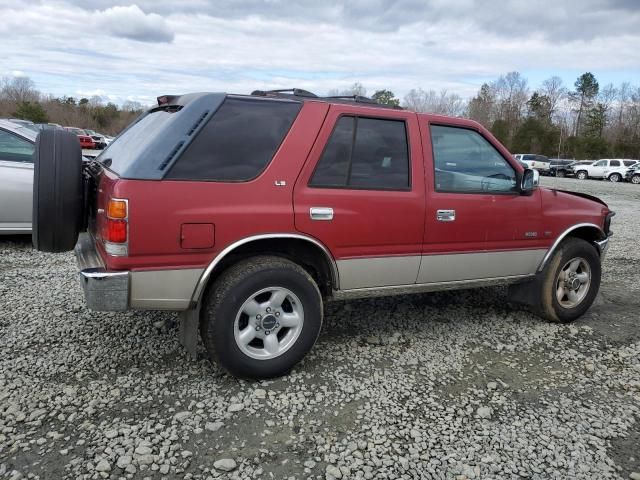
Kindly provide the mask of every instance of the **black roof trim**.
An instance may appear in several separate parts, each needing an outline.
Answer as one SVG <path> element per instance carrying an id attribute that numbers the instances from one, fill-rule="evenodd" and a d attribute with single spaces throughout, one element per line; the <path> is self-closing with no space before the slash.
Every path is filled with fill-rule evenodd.
<path id="1" fill-rule="evenodd" d="M 281 89 L 264 91 L 262 90 L 256 90 L 251 93 L 252 96 L 257 96 L 294 99 L 303 100 L 311 100 L 324 101 L 334 103 L 344 103 L 349 104 L 358 103 L 383 108 L 389 108 L 403 111 L 402 107 L 391 105 L 381 104 L 371 98 L 359 95 L 345 95 L 320 97 L 306 90 L 297 88 L 291 88 L 289 89 Z"/>

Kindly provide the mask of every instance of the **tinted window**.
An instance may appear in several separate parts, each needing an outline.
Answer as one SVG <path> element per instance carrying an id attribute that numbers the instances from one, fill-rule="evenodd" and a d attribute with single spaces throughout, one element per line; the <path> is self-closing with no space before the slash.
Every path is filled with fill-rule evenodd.
<path id="1" fill-rule="evenodd" d="M 34 144 L 15 135 L 2 130 L 0 130 L 0 160 L 19 162 L 33 162 Z"/>
<path id="2" fill-rule="evenodd" d="M 623 161 L 623 162 L 625 166 L 632 166 L 636 164 L 638 162 L 634 160 L 626 161 L 627 160 Z"/>
<path id="3" fill-rule="evenodd" d="M 143 153 L 149 149 L 157 139 L 156 134 L 172 120 L 173 113 L 161 110 L 147 114 L 120 134 L 99 156 L 98 160 L 103 161 L 110 158 L 112 162 L 109 168 L 118 173 L 125 172 Z"/>
<path id="4" fill-rule="evenodd" d="M 313 175 L 310 185 L 320 187 L 347 187 L 369 189 L 405 189 L 410 187 L 409 160 L 405 121 L 375 119 L 358 117 L 342 117 L 337 123 Z"/>
<path id="5" fill-rule="evenodd" d="M 479 193 L 488 192 L 515 192 L 517 183 L 515 171 L 511 166 L 493 146 L 477 132 L 462 128 L 433 125 L 431 131 L 433 146 L 436 190 L 444 192 Z"/>
<path id="6" fill-rule="evenodd" d="M 261 173 L 271 160 L 302 106 L 298 102 L 237 98 L 227 98 L 215 114 L 181 156 L 168 174 L 166 178 L 223 181 L 245 181 L 254 178 Z"/>
<path id="7" fill-rule="evenodd" d="M 611 160 L 610 162 L 610 166 L 613 167 L 617 167 L 621 166 L 620 161 L 618 160 Z"/>
<path id="8" fill-rule="evenodd" d="M 522 160 L 530 161 L 534 161 L 537 160 L 536 155 L 523 155 Z"/>
<path id="9" fill-rule="evenodd" d="M 355 117 L 341 117 L 337 123 L 320 160 L 317 165 L 310 184 L 313 186 L 335 186 L 342 187 L 347 185 L 347 177 L 349 172 L 349 168 L 353 141 L 353 136 L 355 124 Z"/>

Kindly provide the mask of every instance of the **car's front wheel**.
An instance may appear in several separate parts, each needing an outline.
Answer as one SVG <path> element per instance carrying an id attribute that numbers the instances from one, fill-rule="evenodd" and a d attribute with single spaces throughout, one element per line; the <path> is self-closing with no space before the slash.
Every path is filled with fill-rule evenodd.
<path id="1" fill-rule="evenodd" d="M 636 184 L 640 184 L 640 174 L 634 174 L 631 178 L 631 183 Z"/>
<path id="2" fill-rule="evenodd" d="M 601 278 L 601 266 L 600 257 L 593 244 L 579 238 L 568 238 L 562 242 L 544 270 L 541 288 L 541 310 L 542 316 L 551 321 L 564 323 L 573 321 L 585 313 L 594 301 L 599 289 Z"/>
<path id="3" fill-rule="evenodd" d="M 270 256 L 259 256 L 242 261 L 226 270 L 215 282 L 206 298 L 201 319 L 201 335 L 211 360 L 216 361 L 232 374 L 239 377 L 260 379 L 280 376 L 291 370 L 312 348 L 320 332 L 323 315 L 322 295 L 312 277 L 300 266 L 286 259 Z"/>
<path id="4" fill-rule="evenodd" d="M 556 171 L 556 176 L 560 178 L 564 178 L 566 175 L 565 171 L 563 170 L 560 170 Z"/>
<path id="5" fill-rule="evenodd" d="M 576 177 L 581 180 L 586 180 L 588 177 L 588 173 L 585 171 L 582 170 L 577 172 Z"/>

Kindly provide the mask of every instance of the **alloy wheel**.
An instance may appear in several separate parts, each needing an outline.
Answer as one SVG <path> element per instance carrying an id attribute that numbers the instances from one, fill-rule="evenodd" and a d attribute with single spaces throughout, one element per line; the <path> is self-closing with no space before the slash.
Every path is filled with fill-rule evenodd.
<path id="1" fill-rule="evenodd" d="M 254 359 L 267 360 L 275 358 L 285 353 L 296 341 L 300 335 L 304 322 L 304 311 L 301 301 L 292 291 L 283 287 L 268 287 L 260 290 L 251 295 L 241 306 L 236 316 L 234 326 L 234 338 L 239 349 L 246 355 Z"/>

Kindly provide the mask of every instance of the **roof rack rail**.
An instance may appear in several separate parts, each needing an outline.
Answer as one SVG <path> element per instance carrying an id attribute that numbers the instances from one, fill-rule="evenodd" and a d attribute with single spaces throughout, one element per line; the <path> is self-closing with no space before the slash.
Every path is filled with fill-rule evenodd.
<path id="1" fill-rule="evenodd" d="M 368 103 L 372 104 L 381 105 L 377 101 L 365 96 L 359 95 L 338 95 L 336 96 L 328 96 L 322 98 L 330 99 L 334 99 L 351 100 L 358 103 Z"/>
<path id="2" fill-rule="evenodd" d="M 250 95 L 268 97 L 276 97 L 292 99 L 296 97 L 302 99 L 306 98 L 311 99 L 316 99 L 320 101 L 333 101 L 337 103 L 360 103 L 377 106 L 377 107 L 394 109 L 399 110 L 403 110 L 403 107 L 392 105 L 382 104 L 368 97 L 360 95 L 319 96 L 306 90 L 297 88 L 288 88 L 290 89 L 260 90 L 254 90 Z"/>
<path id="3" fill-rule="evenodd" d="M 311 98 L 318 98 L 318 96 L 313 93 L 303 89 L 295 88 L 286 89 L 266 90 L 267 91 L 260 90 L 256 90 L 251 93 L 251 95 L 262 96 L 269 96 L 269 94 L 289 94 L 295 96 Z"/>

